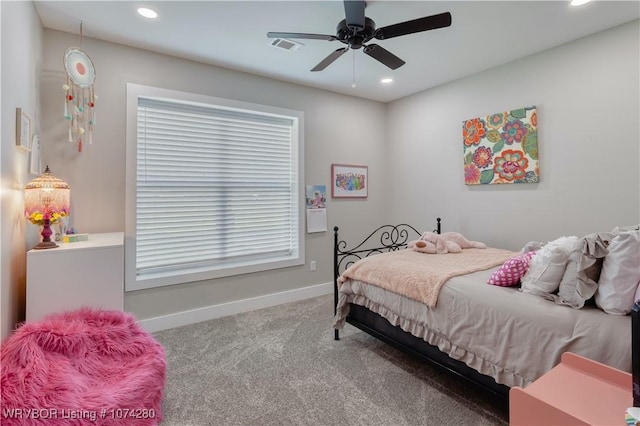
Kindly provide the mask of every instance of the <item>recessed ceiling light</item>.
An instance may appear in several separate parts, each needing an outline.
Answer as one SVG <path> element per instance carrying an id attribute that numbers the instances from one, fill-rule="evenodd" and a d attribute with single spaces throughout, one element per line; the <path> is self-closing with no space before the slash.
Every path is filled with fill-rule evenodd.
<path id="1" fill-rule="evenodd" d="M 383 84 L 389 84 L 393 82 L 393 79 L 391 78 L 384 78 L 379 81 Z"/>
<path id="2" fill-rule="evenodd" d="M 572 6 L 579 6 L 587 3 L 591 0 L 572 0 L 571 3 Z"/>
<path id="3" fill-rule="evenodd" d="M 157 18 L 158 14 L 153 10 L 148 8 L 141 7 L 137 9 L 137 12 L 142 16 L 146 18 L 153 19 Z"/>

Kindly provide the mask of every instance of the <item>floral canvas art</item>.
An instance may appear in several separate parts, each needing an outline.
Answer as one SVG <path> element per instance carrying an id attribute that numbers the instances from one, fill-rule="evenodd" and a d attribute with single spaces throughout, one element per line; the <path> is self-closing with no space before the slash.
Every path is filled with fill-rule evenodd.
<path id="1" fill-rule="evenodd" d="M 464 177 L 466 185 L 513 183 L 539 183 L 539 170 L 537 128 L 537 112 L 535 106 L 523 108 L 471 119 L 464 121 L 462 126 L 464 162 Z"/>

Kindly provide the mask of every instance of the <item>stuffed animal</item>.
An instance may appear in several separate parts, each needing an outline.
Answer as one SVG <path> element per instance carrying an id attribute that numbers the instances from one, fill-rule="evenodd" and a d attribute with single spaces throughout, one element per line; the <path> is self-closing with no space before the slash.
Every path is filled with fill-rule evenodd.
<path id="1" fill-rule="evenodd" d="M 436 254 L 436 250 L 434 245 L 428 243 L 422 240 L 417 240 L 409 242 L 407 248 L 416 251 L 429 254 Z"/>
<path id="2" fill-rule="evenodd" d="M 417 240 L 409 243 L 407 247 L 416 251 L 424 253 L 433 254 L 458 253 L 462 251 L 461 247 L 456 243 L 447 239 L 441 235 L 433 232 L 426 232 Z"/>
<path id="3" fill-rule="evenodd" d="M 487 248 L 484 243 L 468 240 L 461 234 L 453 232 L 450 232 L 439 234 L 432 232 L 424 232 L 419 240 L 409 242 L 407 248 L 423 253 L 434 254 L 459 253 L 465 248 Z"/>
<path id="4" fill-rule="evenodd" d="M 441 234 L 446 240 L 452 241 L 459 245 L 462 249 L 471 248 L 477 248 L 484 249 L 487 247 L 485 243 L 475 241 L 471 241 L 465 238 L 462 234 L 455 232 L 446 232 Z"/>
<path id="5" fill-rule="evenodd" d="M 423 253 L 432 254 L 436 254 L 436 248 L 434 244 L 418 239 L 419 240 L 412 241 L 408 243 L 407 248 L 416 251 Z"/>

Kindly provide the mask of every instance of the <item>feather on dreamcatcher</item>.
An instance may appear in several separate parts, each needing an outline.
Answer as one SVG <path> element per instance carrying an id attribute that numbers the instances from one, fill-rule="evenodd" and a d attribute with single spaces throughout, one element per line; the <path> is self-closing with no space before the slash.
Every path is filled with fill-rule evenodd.
<path id="1" fill-rule="evenodd" d="M 69 124 L 68 137 L 68 142 L 78 142 L 78 152 L 82 152 L 84 142 L 92 143 L 92 132 L 95 121 L 95 101 L 97 97 L 94 92 L 95 68 L 90 58 L 84 51 L 77 47 L 69 47 L 65 53 L 63 59 L 66 75 L 66 84 L 62 85 L 65 92 L 64 115 Z M 80 29 L 80 45 L 82 41 L 82 23 Z"/>

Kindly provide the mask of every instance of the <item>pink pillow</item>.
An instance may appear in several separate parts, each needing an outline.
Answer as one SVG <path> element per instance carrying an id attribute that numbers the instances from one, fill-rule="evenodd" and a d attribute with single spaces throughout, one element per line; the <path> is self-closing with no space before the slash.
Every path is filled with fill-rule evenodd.
<path id="1" fill-rule="evenodd" d="M 488 284 L 506 287 L 509 286 L 514 286 L 519 284 L 521 279 L 527 271 L 531 260 L 536 253 L 536 251 L 531 251 L 511 258 L 504 262 L 504 264 L 493 273 L 487 282 Z"/>

